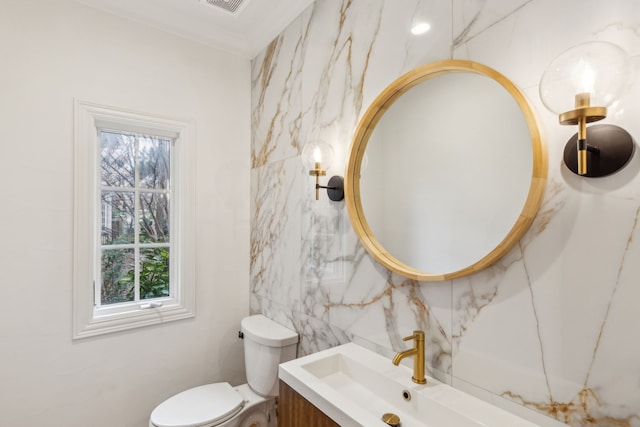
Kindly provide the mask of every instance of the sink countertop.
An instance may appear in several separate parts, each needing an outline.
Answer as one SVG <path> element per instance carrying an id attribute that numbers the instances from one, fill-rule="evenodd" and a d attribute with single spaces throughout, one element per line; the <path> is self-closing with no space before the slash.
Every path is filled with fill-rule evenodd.
<path id="1" fill-rule="evenodd" d="M 532 427 L 537 425 L 481 400 L 430 377 L 424 386 L 411 382 L 412 370 L 405 366 L 394 366 L 390 360 L 357 344 L 348 343 L 281 364 L 279 368 L 279 377 L 306 399 L 343 427 L 387 427 L 381 419 L 382 414 L 389 412 L 399 415 L 402 427 L 436 427 L 444 424 L 465 427 L 487 426 Z M 402 397 L 404 391 L 409 392 L 413 397 L 408 401 Z"/>

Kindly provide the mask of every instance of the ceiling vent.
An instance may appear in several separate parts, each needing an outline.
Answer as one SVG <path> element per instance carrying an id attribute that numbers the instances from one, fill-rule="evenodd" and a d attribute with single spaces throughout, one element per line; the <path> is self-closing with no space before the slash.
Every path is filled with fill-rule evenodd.
<path id="1" fill-rule="evenodd" d="M 221 9 L 229 13 L 234 14 L 239 13 L 242 8 L 249 0 L 200 0 L 201 3 L 210 5 Z"/>

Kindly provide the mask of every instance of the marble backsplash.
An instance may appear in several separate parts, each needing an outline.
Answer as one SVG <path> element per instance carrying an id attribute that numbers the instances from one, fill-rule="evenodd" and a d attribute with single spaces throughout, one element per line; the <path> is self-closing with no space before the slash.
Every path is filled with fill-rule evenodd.
<path id="1" fill-rule="evenodd" d="M 617 43 L 633 55 L 640 55 L 640 1 L 631 0 L 317 0 L 252 62 L 251 308 L 301 333 L 300 356 L 353 340 L 388 356 L 405 347 L 401 338 L 420 328 L 426 332 L 429 374 L 544 426 L 640 426 L 640 333 L 634 325 L 640 322 L 640 262 L 640 213 L 640 159 L 636 155 L 624 170 L 613 176 L 594 180 L 577 177 L 566 170 L 561 159 L 564 143 L 576 130 L 557 125 L 557 118 L 543 107 L 538 95 L 538 81 L 548 63 L 562 51 L 583 41 L 604 40 Z M 352 135 L 362 114 L 381 90 L 403 73 L 426 63 L 451 58 L 479 61 L 506 75 L 522 89 L 537 110 L 549 147 L 549 175 L 543 203 L 529 231 L 505 257 L 481 273 L 452 281 L 421 283 L 395 275 L 377 264 L 360 245 L 350 225 L 344 202 L 329 202 L 324 193 L 319 202 L 314 199 L 313 180 L 303 168 L 299 152 L 306 141 L 320 138 L 332 144 L 338 157 L 327 175 L 343 175 Z M 633 135 L 639 136 L 640 86 L 636 80 L 606 121 L 622 126 Z M 418 37 L 410 35 L 408 25 L 421 13 L 429 17 L 432 31 Z"/>

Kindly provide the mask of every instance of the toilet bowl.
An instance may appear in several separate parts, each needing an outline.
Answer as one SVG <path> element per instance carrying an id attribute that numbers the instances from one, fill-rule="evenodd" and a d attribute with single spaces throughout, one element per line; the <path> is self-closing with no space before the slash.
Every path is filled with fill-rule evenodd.
<path id="1" fill-rule="evenodd" d="M 276 427 L 275 398 L 278 393 L 278 364 L 295 358 L 298 338 L 297 334 L 261 315 L 255 315 L 242 319 L 241 330 L 244 337 L 245 365 L 248 383 L 235 387 L 225 382 L 202 385 L 179 393 L 169 398 L 156 407 L 151 414 L 148 427 Z"/>
<path id="2" fill-rule="evenodd" d="M 180 393 L 166 400 L 153 410 L 149 425 L 151 427 L 268 427 L 271 416 L 269 412 L 269 404 L 274 398 L 268 399 L 257 394 L 246 384 L 234 388 L 227 383 L 216 383 L 196 387 Z"/>

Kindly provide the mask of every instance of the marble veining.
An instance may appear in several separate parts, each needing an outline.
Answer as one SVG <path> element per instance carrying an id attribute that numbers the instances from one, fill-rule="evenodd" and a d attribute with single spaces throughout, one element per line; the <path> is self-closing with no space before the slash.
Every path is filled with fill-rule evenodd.
<path id="1" fill-rule="evenodd" d="M 253 61 L 252 76 L 252 129 L 251 160 L 252 168 L 256 168 L 272 162 L 282 160 L 299 154 L 301 150 L 299 141 L 300 107 L 298 96 L 299 90 L 298 72 L 301 44 L 296 26 L 292 26 L 268 45 L 265 51 Z M 285 61 L 281 60 L 282 56 L 289 56 L 291 60 Z"/>
<path id="2" fill-rule="evenodd" d="M 321 117 L 320 113 L 335 95 L 331 89 L 333 84 L 332 80 L 338 77 L 337 81 L 348 93 L 339 94 L 345 102 L 351 97 L 351 103 L 340 105 L 338 110 L 330 112 L 334 115 L 333 121 L 343 117 L 346 110 L 359 112 L 362 106 L 362 97 L 364 81 L 367 72 L 374 43 L 380 28 L 382 14 L 379 9 L 371 9 L 377 13 L 369 18 L 373 24 L 366 40 L 356 43 L 361 38 L 355 35 L 347 25 L 347 20 L 353 16 L 351 10 L 354 2 L 352 0 L 342 1 L 337 12 L 337 29 L 326 42 L 330 49 L 327 57 L 320 71 L 320 79 L 313 94 L 312 99 L 305 111 L 311 119 Z M 305 57 L 309 55 L 318 55 L 315 51 L 315 45 L 310 45 L 313 41 L 305 37 Z M 312 14 L 306 34 L 308 38 L 317 20 Z M 358 62 L 354 62 L 354 56 L 364 56 Z M 358 48 L 358 52 L 354 52 L 354 48 Z"/>
<path id="3" fill-rule="evenodd" d="M 631 231 L 629 235 L 622 259 L 619 267 L 613 291 L 607 305 L 605 314 L 599 331 L 597 340 L 595 344 L 592 359 L 585 380 L 585 386 L 589 383 L 589 379 L 593 365 L 599 350 L 601 341 L 609 316 L 609 314 L 612 308 L 612 304 L 615 299 L 621 285 L 620 278 L 627 261 L 627 257 L 629 252 L 638 223 L 638 219 L 640 214 L 640 206 L 636 212 Z"/>
<path id="4" fill-rule="evenodd" d="M 475 13 L 469 20 L 461 31 L 453 40 L 453 48 L 461 46 L 473 39 L 478 32 L 473 32 L 477 27 L 482 25 L 481 20 L 487 16 L 487 0 L 475 2 L 477 3 Z M 513 10 L 509 11 L 504 15 L 498 18 L 489 25 L 484 27 L 480 31 L 487 29 L 499 24 L 518 12 L 529 3 L 535 0 L 527 0 L 518 5 L 518 2 L 513 2 L 511 7 L 516 6 Z M 467 9 L 462 8 L 463 11 Z"/>
<path id="5" fill-rule="evenodd" d="M 415 329 L 426 330 L 429 373 L 448 383 L 459 384 L 479 396 L 544 426 L 640 426 L 640 338 L 637 334 L 640 266 L 635 260 L 640 256 L 638 220 L 640 213 L 640 157 L 636 154 L 625 170 L 613 176 L 594 181 L 574 176 L 562 164 L 562 147 L 575 130 L 557 125 L 557 118 L 545 110 L 537 96 L 537 81 L 551 59 L 569 46 L 589 40 L 608 40 L 619 44 L 633 55 L 640 54 L 640 3 L 635 0 L 563 0 L 450 0 L 317 0 L 252 62 L 251 309 L 299 331 L 301 356 L 353 340 L 388 357 L 407 346 L 401 339 Z M 470 276 L 446 282 L 422 283 L 400 277 L 377 264 L 362 248 L 350 225 L 344 202 L 314 201 L 313 180 L 301 166 L 299 155 L 306 140 L 325 139 L 333 145 L 337 159 L 327 175 L 343 174 L 351 138 L 360 117 L 381 90 L 403 73 L 421 64 L 453 57 L 481 62 L 506 75 L 523 89 L 536 109 L 549 147 L 549 174 L 543 202 L 529 230 L 515 247 L 491 267 Z M 623 126 L 635 136 L 640 134 L 638 93 L 640 86 L 631 82 L 627 95 L 606 121 Z M 408 31 L 410 23 L 424 14 L 431 16 L 432 31 L 414 38 Z"/>
<path id="6" fill-rule="evenodd" d="M 502 395 L 514 400 L 525 406 L 547 414 L 569 425 L 576 426 L 582 426 L 587 425 L 591 426 L 614 427 L 628 427 L 637 426 L 640 421 L 640 416 L 634 414 L 623 417 L 616 417 L 607 415 L 601 401 L 594 390 L 589 388 L 582 388 L 570 402 L 558 402 L 550 398 L 548 402 L 528 402 L 519 395 L 512 392 L 506 392 Z"/>
<path id="7" fill-rule="evenodd" d="M 550 178 L 547 183 L 547 187 L 545 191 L 545 195 L 538 212 L 529 232 L 525 235 L 520 243 L 529 241 L 534 237 L 544 232 L 548 224 L 554 217 L 558 211 L 562 209 L 565 203 L 562 193 L 565 187 L 562 183 L 553 178 Z"/>

